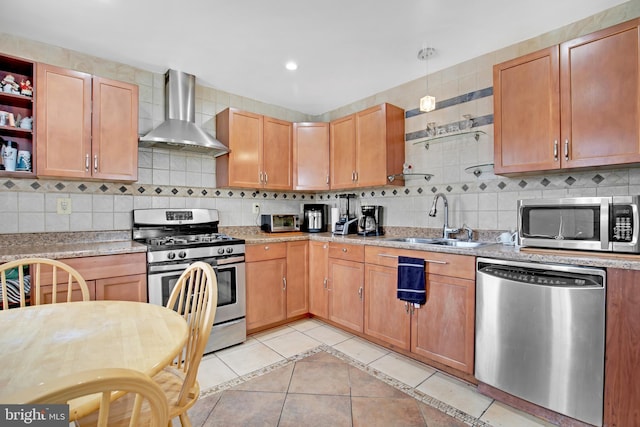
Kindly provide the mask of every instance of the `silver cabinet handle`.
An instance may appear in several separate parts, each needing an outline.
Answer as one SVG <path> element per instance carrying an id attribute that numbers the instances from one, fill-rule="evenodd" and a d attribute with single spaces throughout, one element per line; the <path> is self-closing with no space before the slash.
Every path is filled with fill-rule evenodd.
<path id="1" fill-rule="evenodd" d="M 345 254 L 347 252 L 347 248 L 342 248 L 342 250 Z"/>
<path id="2" fill-rule="evenodd" d="M 566 140 L 565 138 L 564 151 L 564 156 L 565 160 L 569 160 L 569 142 L 568 137 Z"/>
<path id="3" fill-rule="evenodd" d="M 356 170 L 352 171 L 352 182 L 355 182 L 356 181 L 355 174 L 357 173 L 354 171 Z"/>
<path id="4" fill-rule="evenodd" d="M 95 155 L 94 156 L 94 172 L 97 172 L 98 170 L 98 158 L 97 154 Z"/>
<path id="5" fill-rule="evenodd" d="M 358 180 L 358 172 L 356 171 L 354 172 L 355 176 L 355 180 L 353 181 L 357 182 Z"/>
<path id="6" fill-rule="evenodd" d="M 326 177 L 326 184 L 329 185 L 330 183 L 330 177 L 328 174 Z"/>
<path id="7" fill-rule="evenodd" d="M 264 246 L 264 250 L 268 250 L 271 248 L 268 246 Z"/>
<path id="8" fill-rule="evenodd" d="M 324 290 L 325 289 L 327 289 L 327 278 L 324 278 L 323 283 Z"/>
<path id="9" fill-rule="evenodd" d="M 363 288 L 361 285 L 358 290 L 358 294 L 361 301 L 363 298 Z"/>
<path id="10" fill-rule="evenodd" d="M 448 264 L 448 262 L 447 261 L 435 260 L 424 259 L 425 263 L 443 264 Z M 398 258 L 398 256 L 396 255 L 388 254 L 384 253 L 380 253 L 377 255 L 381 257 L 394 258 Z"/>
<path id="11" fill-rule="evenodd" d="M 268 182 L 268 175 L 265 171 L 264 176 L 264 183 L 267 184 Z"/>
<path id="12" fill-rule="evenodd" d="M 264 182 L 263 173 L 261 170 L 259 173 L 259 182 L 262 183 Z"/>
<path id="13" fill-rule="evenodd" d="M 558 161 L 558 140 L 555 140 L 554 142 L 553 151 L 554 161 Z"/>
<path id="14" fill-rule="evenodd" d="M 287 286 L 286 277 L 283 277 L 283 291 L 286 291 Z"/>
<path id="15" fill-rule="evenodd" d="M 409 303 L 407 302 L 405 302 L 405 310 L 408 315 L 409 312 Z"/>
<path id="16" fill-rule="evenodd" d="M 85 157 L 85 171 L 88 172 L 89 172 L 89 154 L 87 153 Z"/>

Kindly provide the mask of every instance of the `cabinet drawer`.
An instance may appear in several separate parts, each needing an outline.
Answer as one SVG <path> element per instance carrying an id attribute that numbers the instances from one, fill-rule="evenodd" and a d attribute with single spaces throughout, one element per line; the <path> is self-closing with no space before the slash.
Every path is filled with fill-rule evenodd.
<path id="1" fill-rule="evenodd" d="M 329 249 L 329 257 L 358 262 L 364 262 L 364 245 L 356 245 L 330 242 Z"/>
<path id="2" fill-rule="evenodd" d="M 475 279 L 475 257 L 471 256 L 434 252 L 421 251 L 402 249 L 373 246 L 366 246 L 365 251 L 365 262 L 368 264 L 374 264 L 392 267 L 397 267 L 397 256 L 405 256 L 426 259 L 426 273 L 469 279 Z"/>
<path id="3" fill-rule="evenodd" d="M 113 255 L 60 259 L 60 261 L 69 265 L 78 271 L 86 281 L 107 278 L 131 275 L 146 274 L 146 251 L 139 253 L 134 253 Z M 51 275 L 43 273 L 42 277 L 43 283 L 51 283 Z"/>
<path id="4" fill-rule="evenodd" d="M 261 261 L 286 257 L 286 243 L 282 242 L 283 243 L 274 243 L 251 245 L 247 245 L 246 248 L 245 258 L 246 262 L 250 262 Z"/>

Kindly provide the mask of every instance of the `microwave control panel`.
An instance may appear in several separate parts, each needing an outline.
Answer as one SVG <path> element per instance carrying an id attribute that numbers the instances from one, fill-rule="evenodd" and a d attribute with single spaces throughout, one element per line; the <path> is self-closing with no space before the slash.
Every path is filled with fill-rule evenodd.
<path id="1" fill-rule="evenodd" d="M 611 236 L 613 241 L 622 242 L 631 242 L 633 235 L 633 215 L 632 206 L 628 205 L 613 205 L 611 218 L 612 218 L 611 224 L 613 225 L 612 234 Z"/>

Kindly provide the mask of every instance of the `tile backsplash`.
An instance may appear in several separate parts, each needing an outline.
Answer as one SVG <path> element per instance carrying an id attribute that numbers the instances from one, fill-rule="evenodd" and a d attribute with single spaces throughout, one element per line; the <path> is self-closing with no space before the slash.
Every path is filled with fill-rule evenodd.
<path id="1" fill-rule="evenodd" d="M 430 92 L 437 100 L 437 109 L 425 114 L 417 110 L 420 97 L 424 96 L 425 76 L 317 117 L 313 117 L 206 87 L 196 86 L 196 122 L 215 136 L 215 115 L 226 107 L 235 107 L 291 121 L 328 121 L 383 102 L 389 102 L 405 109 L 406 162 L 415 174 L 432 174 L 428 181 L 421 175 L 413 175 L 405 180 L 405 185 L 363 189 L 349 191 L 357 194 L 356 213 L 362 204 L 376 204 L 384 207 L 383 225 L 390 227 L 442 227 L 442 208 L 435 219 L 427 215 L 435 194 L 444 192 L 449 202 L 449 225 L 460 226 L 464 223 L 477 230 L 511 230 L 516 228 L 516 201 L 521 198 L 640 194 L 640 167 L 538 173 L 521 177 L 502 177 L 493 174 L 493 109 L 492 68 L 494 64 L 639 16 L 640 2 L 628 2 L 586 19 L 527 41 L 486 54 L 428 76 Z M 221 226 L 254 226 L 258 219 L 251 206 L 258 201 L 262 212 L 276 213 L 301 212 L 303 203 L 327 203 L 337 207 L 340 203 L 336 192 L 317 194 L 215 188 L 215 159 L 202 154 L 159 148 L 139 147 L 138 182 L 128 183 L 9 178 L 0 177 L 0 234 L 14 233 L 125 230 L 131 228 L 131 210 L 141 208 L 215 208 L 219 210 Z M 0 34 L 0 52 L 137 84 L 140 89 L 139 133 L 144 134 L 164 120 L 164 75 L 143 70 L 5 34 Z M 466 115 L 474 117 L 473 130 L 481 133 L 447 138 L 443 140 L 425 142 L 427 122 L 445 128 L 450 125 L 460 127 Z M 57 214 L 57 202 L 59 198 L 71 199 L 71 214 Z"/>

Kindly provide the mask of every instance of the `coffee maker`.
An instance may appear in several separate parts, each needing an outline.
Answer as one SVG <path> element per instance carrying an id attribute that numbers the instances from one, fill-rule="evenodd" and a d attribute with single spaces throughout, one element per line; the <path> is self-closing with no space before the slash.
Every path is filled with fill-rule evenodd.
<path id="1" fill-rule="evenodd" d="M 358 223 L 358 234 L 366 236 L 378 236 L 384 234 L 382 227 L 382 206 L 372 205 L 361 206 L 362 215 Z"/>
<path id="2" fill-rule="evenodd" d="M 300 231 L 312 233 L 328 231 L 329 215 L 329 206 L 325 204 L 305 204 L 304 206 L 303 223 Z"/>

